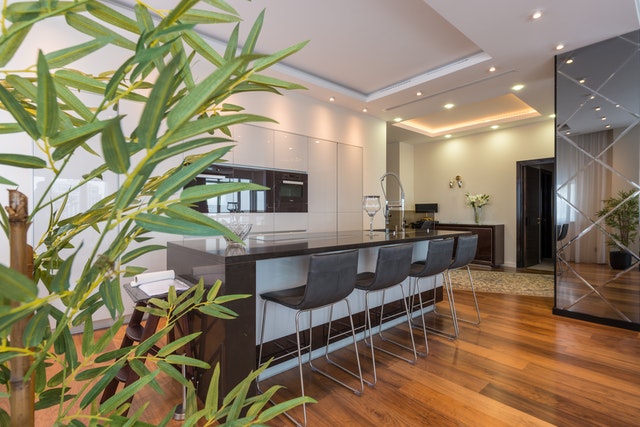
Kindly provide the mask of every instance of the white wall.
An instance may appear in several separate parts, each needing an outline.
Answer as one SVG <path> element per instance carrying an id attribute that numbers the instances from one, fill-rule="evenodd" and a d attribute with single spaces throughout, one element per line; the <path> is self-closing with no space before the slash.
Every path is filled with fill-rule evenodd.
<path id="1" fill-rule="evenodd" d="M 554 124 L 551 119 L 544 122 L 474 135 L 440 142 L 419 144 L 413 147 L 414 166 L 413 199 L 415 203 L 439 203 L 439 211 L 436 215 L 436 219 L 442 222 L 473 223 L 473 209 L 465 205 L 465 194 L 487 193 L 491 196 L 490 203 L 483 208 L 483 222 L 489 224 L 505 224 L 505 266 L 516 267 L 516 161 L 554 157 Z M 448 181 L 459 174 L 464 182 L 462 188 L 449 188 Z"/>

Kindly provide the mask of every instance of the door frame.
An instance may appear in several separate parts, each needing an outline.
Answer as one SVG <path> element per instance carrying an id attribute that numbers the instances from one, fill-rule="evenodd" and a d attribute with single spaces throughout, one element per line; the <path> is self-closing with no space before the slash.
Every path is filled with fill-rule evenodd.
<path id="1" fill-rule="evenodd" d="M 525 223 L 524 216 L 524 200 L 525 194 L 524 171 L 526 167 L 533 166 L 548 165 L 550 164 L 554 166 L 552 169 L 555 174 L 555 156 L 548 158 L 544 158 L 521 161 L 516 161 L 516 227 L 517 231 L 516 236 L 516 266 L 520 268 L 524 267 L 524 261 L 525 257 L 524 248 Z M 555 221 L 555 207 L 555 191 L 552 191 L 551 198 L 551 208 L 553 221 Z"/>

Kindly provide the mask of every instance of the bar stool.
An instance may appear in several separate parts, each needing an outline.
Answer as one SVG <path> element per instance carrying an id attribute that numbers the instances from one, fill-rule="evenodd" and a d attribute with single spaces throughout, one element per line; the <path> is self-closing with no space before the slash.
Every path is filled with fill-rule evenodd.
<path id="1" fill-rule="evenodd" d="M 425 356 L 428 352 L 427 329 L 435 333 L 451 339 L 456 339 L 459 333 L 450 285 L 445 274 L 451 263 L 453 253 L 454 241 L 453 237 L 445 239 L 429 240 L 425 261 L 421 261 L 412 263 L 409 275 L 413 280 L 413 286 L 411 296 L 411 301 L 412 317 L 415 310 L 415 305 L 414 300 L 417 294 L 419 303 L 418 306 L 422 323 L 422 327 L 425 338 L 425 353 L 418 353 Z M 444 288 L 447 294 L 451 312 L 454 332 L 453 334 L 447 334 L 443 331 L 433 328 L 427 328 L 423 313 L 424 305 L 419 287 L 419 280 L 422 278 L 436 276 L 442 273 L 444 284 Z M 434 284 L 433 294 L 433 298 L 427 302 L 435 306 L 436 302 L 436 288 Z"/>
<path id="2" fill-rule="evenodd" d="M 380 247 L 377 259 L 375 272 L 362 272 L 357 275 L 356 289 L 365 291 L 365 343 L 370 347 L 373 367 L 373 384 L 377 384 L 377 376 L 374 349 L 378 350 L 413 364 L 417 359 L 417 354 L 411 326 L 408 307 L 403 288 L 403 282 L 408 276 L 411 266 L 413 244 L 399 244 Z M 385 337 L 382 332 L 382 322 L 393 317 L 398 318 L 397 314 L 385 318 L 383 311 L 385 296 L 385 291 L 396 286 L 400 288 L 404 310 L 403 316 L 406 316 L 411 342 L 411 348 Z M 398 354 L 374 345 L 373 328 L 370 313 L 369 294 L 382 291 L 378 331 L 378 335 L 381 341 L 388 342 L 413 352 L 413 359 L 409 359 Z M 367 344 L 367 332 L 369 337 L 369 341 Z"/>
<path id="3" fill-rule="evenodd" d="M 264 337 L 266 310 L 268 303 L 275 303 L 291 309 L 296 310 L 295 321 L 298 364 L 301 388 L 301 395 L 305 396 L 304 387 L 302 350 L 308 350 L 309 354 L 308 362 L 313 372 L 317 372 L 326 377 L 333 380 L 358 395 L 364 390 L 364 384 L 358 352 L 354 325 L 347 296 L 353 292 L 356 282 L 358 263 L 358 250 L 352 250 L 339 252 L 311 255 L 306 284 L 298 287 L 260 294 L 264 301 L 259 352 L 259 361 L 262 362 L 262 352 Z M 331 324 L 333 313 L 333 306 L 342 301 L 346 303 L 356 357 L 358 372 L 356 373 L 338 364 L 330 359 L 328 350 L 331 339 Z M 352 387 L 313 365 L 311 358 L 312 344 L 312 310 L 330 307 L 327 340 L 325 344 L 325 357 L 328 363 L 359 379 L 359 388 Z M 303 347 L 300 338 L 300 315 L 305 312 L 309 312 L 309 343 Z M 306 404 L 303 403 L 304 426 L 307 422 Z M 286 414 L 292 421 L 298 424 L 290 415 Z M 259 377 L 256 382 L 259 391 Z"/>
<path id="4" fill-rule="evenodd" d="M 474 235 L 462 236 L 458 237 L 455 257 L 447 270 L 447 275 L 450 285 L 451 283 L 451 279 L 450 272 L 457 269 L 466 268 L 475 306 L 477 319 L 473 321 L 472 320 L 464 319 L 458 316 L 455 321 L 461 321 L 477 325 L 479 325 L 481 320 L 479 308 L 474 285 L 469 265 L 474 258 L 477 251 L 478 235 Z M 455 304 L 453 300 L 453 289 L 451 289 L 451 301 Z"/>

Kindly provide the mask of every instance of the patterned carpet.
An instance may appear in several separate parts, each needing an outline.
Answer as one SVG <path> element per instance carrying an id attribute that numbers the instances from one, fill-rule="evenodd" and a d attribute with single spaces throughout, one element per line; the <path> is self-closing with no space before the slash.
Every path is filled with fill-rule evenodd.
<path id="1" fill-rule="evenodd" d="M 554 279 L 554 275 L 490 271 L 476 270 L 471 271 L 474 282 L 475 288 L 477 292 L 485 292 L 536 296 L 553 297 Z M 454 289 L 470 290 L 470 287 L 466 269 L 462 269 L 451 272 L 452 283 Z"/>

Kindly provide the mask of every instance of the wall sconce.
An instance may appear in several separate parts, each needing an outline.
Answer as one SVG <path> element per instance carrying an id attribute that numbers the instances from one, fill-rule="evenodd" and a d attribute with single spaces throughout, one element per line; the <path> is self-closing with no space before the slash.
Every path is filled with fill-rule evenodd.
<path id="1" fill-rule="evenodd" d="M 461 177 L 462 176 L 458 175 L 454 178 L 450 179 L 449 184 L 449 186 L 452 190 L 457 183 L 458 188 L 460 188 L 463 186 L 463 182 Z"/>

